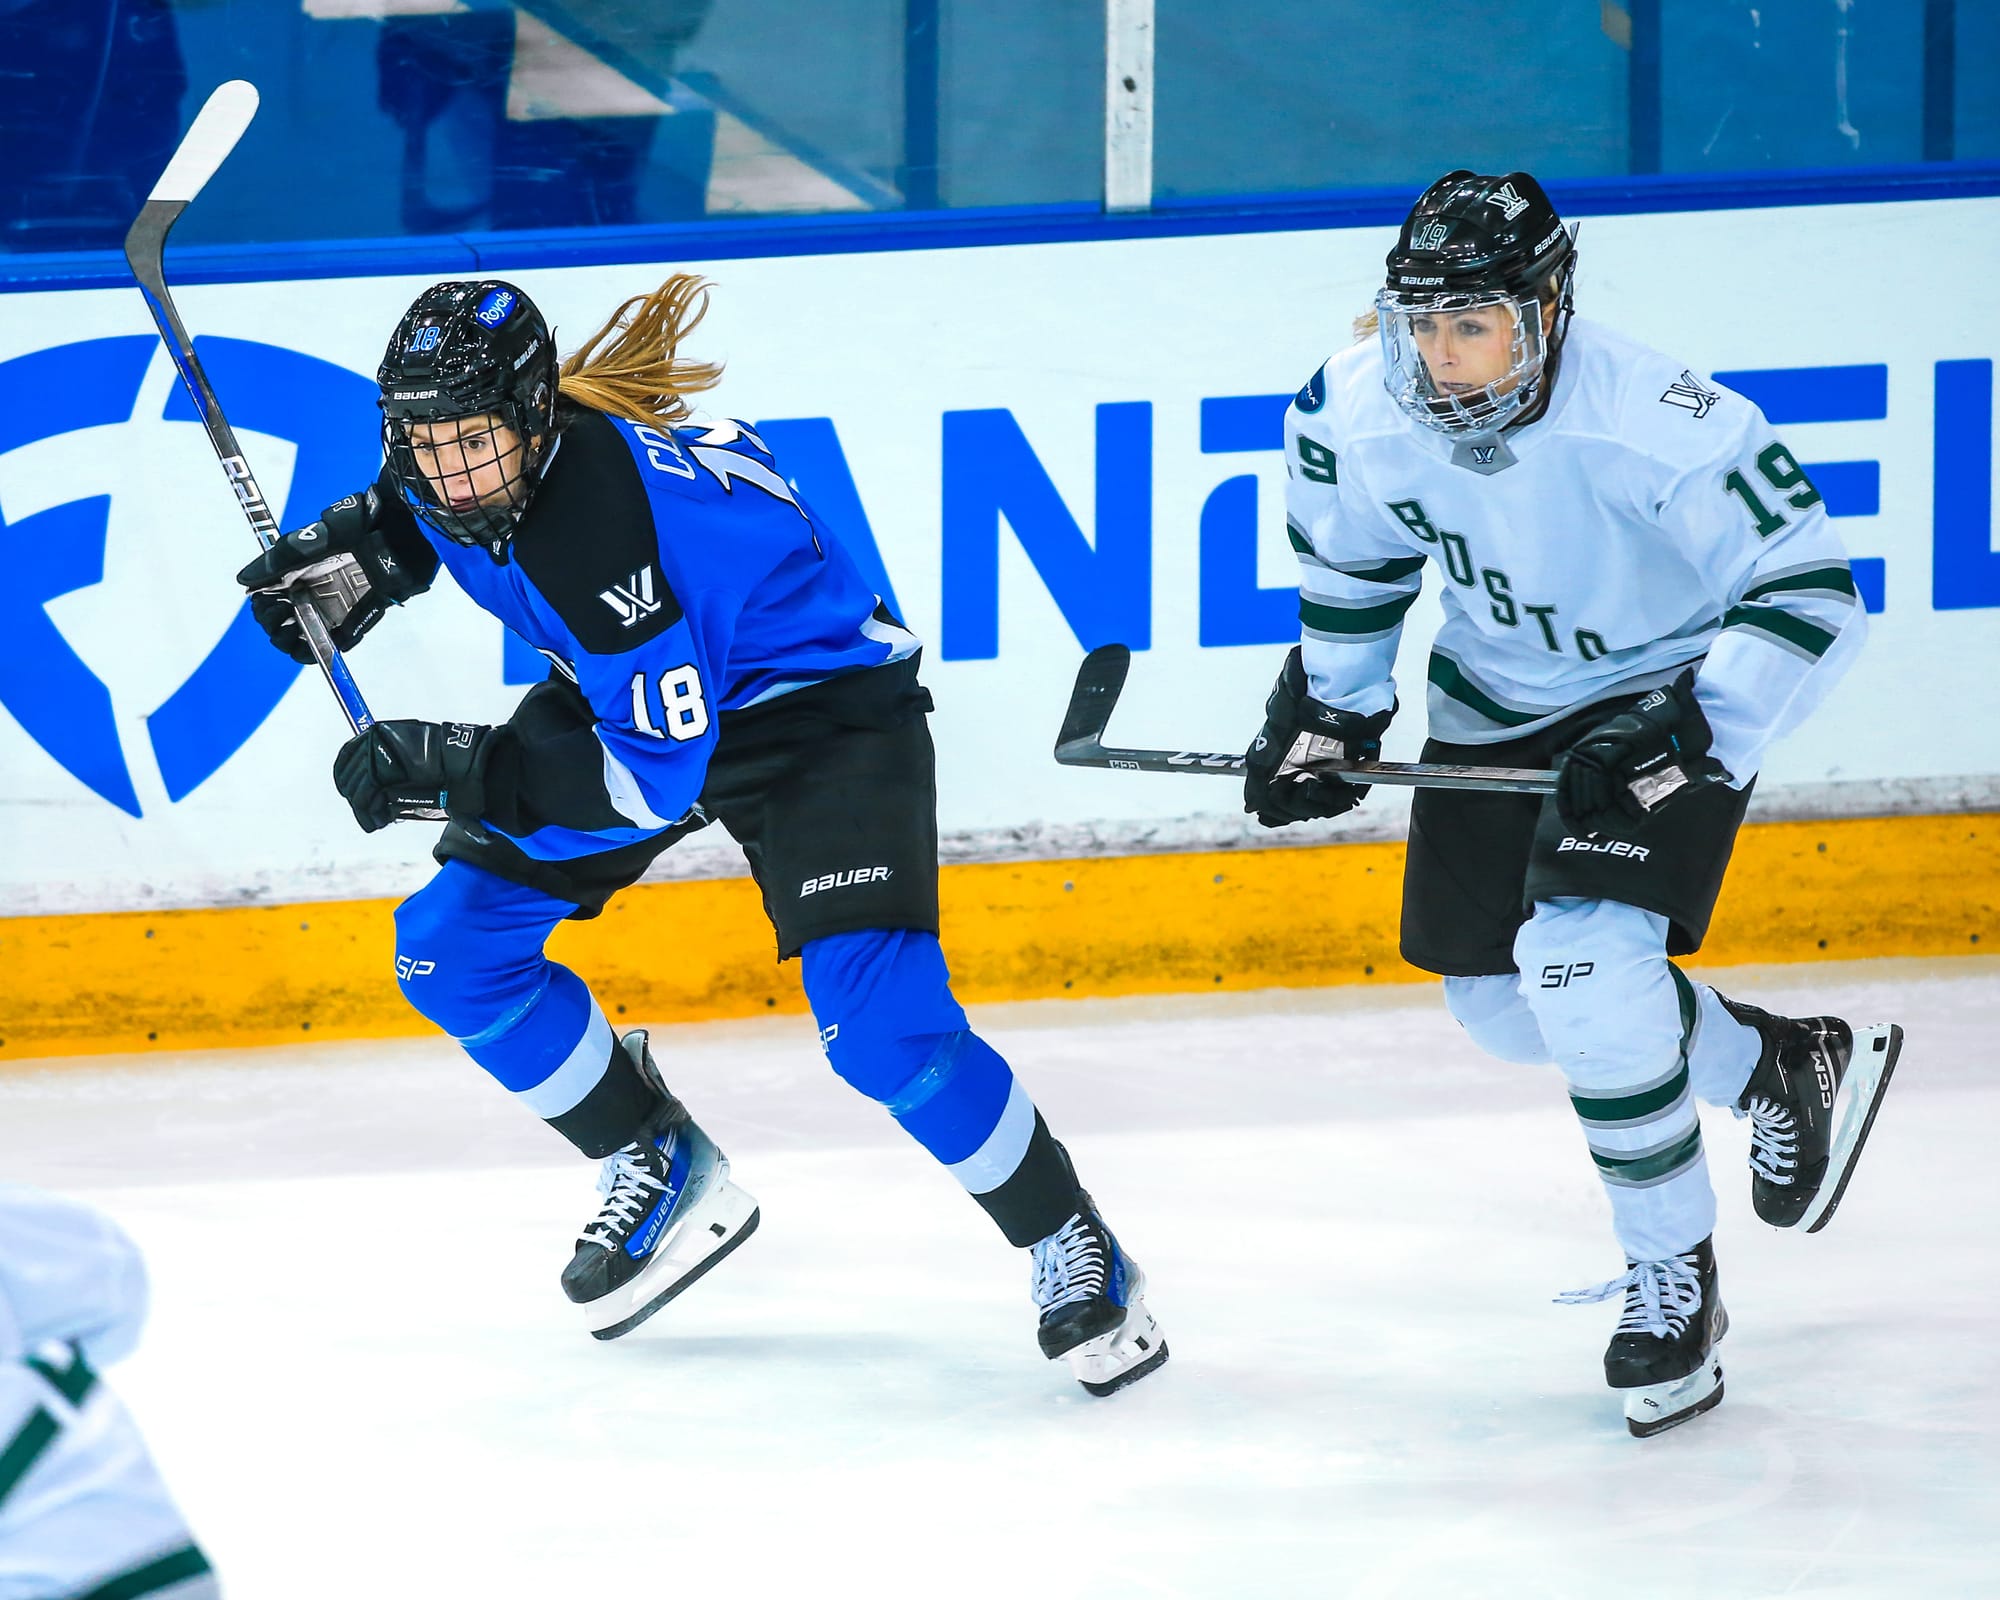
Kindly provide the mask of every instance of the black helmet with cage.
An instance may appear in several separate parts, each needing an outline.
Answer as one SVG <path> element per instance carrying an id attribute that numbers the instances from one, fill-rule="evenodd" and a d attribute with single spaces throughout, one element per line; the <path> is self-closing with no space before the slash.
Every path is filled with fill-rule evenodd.
<path id="1" fill-rule="evenodd" d="M 1492 432 L 1539 414 L 1546 399 L 1571 309 L 1571 282 L 1576 256 L 1573 231 L 1564 224 L 1538 181 L 1525 171 L 1491 176 L 1458 169 L 1431 184 L 1412 207 L 1386 260 L 1387 280 L 1376 301 L 1387 388 L 1400 407 L 1419 422 L 1446 434 Z M 1506 375 L 1469 394 L 1447 392 L 1433 383 L 1412 335 L 1412 320 L 1496 304 L 1510 308 L 1513 324 L 1511 363 Z M 1540 309 L 1545 302 L 1555 307 L 1552 325 L 1546 332 Z"/>
<path id="2" fill-rule="evenodd" d="M 533 496 L 558 431 L 556 355 L 550 331 L 540 312 L 518 287 L 495 279 L 438 283 L 418 297 L 396 328 L 378 372 L 387 464 L 407 497 L 424 519 L 458 542 L 502 555 Z"/>

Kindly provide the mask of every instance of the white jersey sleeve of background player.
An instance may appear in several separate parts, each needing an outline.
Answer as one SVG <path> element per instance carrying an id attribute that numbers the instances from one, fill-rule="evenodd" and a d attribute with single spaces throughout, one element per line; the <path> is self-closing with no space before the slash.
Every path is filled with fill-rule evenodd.
<path id="1" fill-rule="evenodd" d="M 147 1307 L 147 1285 L 142 1259 L 129 1238 L 106 1217 L 84 1205 L 20 1185 L 0 1184 L 0 1361 L 14 1362 L 50 1340 L 79 1346 L 92 1365 L 100 1367 L 124 1358 L 136 1345 Z"/>
<path id="2" fill-rule="evenodd" d="M 217 1593 L 213 1574 L 154 1465 L 132 1418 L 94 1370 L 131 1352 L 144 1320 L 148 1296 L 142 1261 L 134 1245 L 109 1219 L 83 1205 L 17 1185 L 0 1185 L 0 1596 L 47 1596 L 100 1593 L 192 1600 Z"/>
<path id="3" fill-rule="evenodd" d="M 1713 411 L 1694 425 L 1661 405 L 1651 379 L 1628 390 L 1627 437 L 1642 449 L 1670 444 L 1652 458 L 1663 474 L 1650 488 L 1661 527 L 1680 544 L 1691 564 L 1711 578 L 1720 608 L 1720 628 L 1697 672 L 1695 692 L 1713 732 L 1712 752 L 1740 787 L 1756 775 L 1772 742 L 1799 724 L 1824 698 L 1855 657 L 1866 635 L 1866 617 L 1842 542 L 1832 527 L 1821 496 L 1757 406 L 1737 394 L 1710 384 Z"/>
<path id="4" fill-rule="evenodd" d="M 1367 506 L 1343 507 L 1339 455 L 1328 418 L 1327 386 L 1351 381 L 1355 362 L 1337 356 L 1322 366 L 1294 400 L 1285 417 L 1287 535 L 1300 564 L 1301 656 L 1312 696 L 1325 705 L 1369 715 L 1387 710 L 1397 701 L 1393 671 L 1404 618 L 1420 591 L 1425 558 L 1388 530 Z"/>

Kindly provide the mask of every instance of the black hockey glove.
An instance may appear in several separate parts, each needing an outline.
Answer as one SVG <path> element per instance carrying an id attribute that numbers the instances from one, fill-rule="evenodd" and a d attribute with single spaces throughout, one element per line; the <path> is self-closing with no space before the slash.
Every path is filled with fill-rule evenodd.
<path id="1" fill-rule="evenodd" d="M 277 649 L 304 665 L 314 660 L 293 606 L 296 598 L 308 598 L 326 622 L 334 645 L 350 650 L 390 607 L 426 590 L 436 571 L 436 556 L 412 525 L 406 533 L 398 524 L 409 519 L 400 505 L 390 505 L 373 486 L 327 507 L 318 521 L 287 534 L 239 571 L 237 581 L 250 590 L 253 615 Z"/>
<path id="2" fill-rule="evenodd" d="M 1265 723 L 1246 756 L 1244 811 L 1255 815 L 1262 826 L 1275 828 L 1310 819 L 1340 816 L 1361 803 L 1369 788 L 1328 773 L 1314 774 L 1287 764 L 1302 734 L 1310 737 L 1298 754 L 1300 763 L 1334 760 L 1372 760 L 1379 757 L 1382 737 L 1396 708 L 1369 716 L 1336 709 L 1310 698 L 1300 648 L 1293 647 L 1267 701 Z"/>
<path id="3" fill-rule="evenodd" d="M 401 720 L 376 723 L 352 738 L 340 749 L 333 767 L 334 784 L 350 805 L 363 831 L 374 832 L 397 820 L 435 818 L 439 810 L 477 831 L 485 803 L 485 770 L 498 729 L 479 725 Z"/>
<path id="4" fill-rule="evenodd" d="M 1585 732 L 1558 757 L 1556 803 L 1561 821 L 1576 834 L 1628 833 L 1660 809 L 1714 784 L 1729 782 L 1730 773 L 1708 753 L 1713 735 L 1693 692 L 1694 672 L 1691 668 L 1670 685 L 1649 691 L 1637 704 Z"/>

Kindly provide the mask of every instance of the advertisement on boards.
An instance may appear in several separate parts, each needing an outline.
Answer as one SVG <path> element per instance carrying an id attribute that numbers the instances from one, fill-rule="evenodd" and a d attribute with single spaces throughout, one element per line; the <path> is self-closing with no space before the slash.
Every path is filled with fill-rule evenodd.
<path id="1" fill-rule="evenodd" d="M 1136 651 L 1116 743 L 1241 750 L 1297 625 L 1296 569 L 1283 532 L 1283 409 L 1373 298 L 1391 229 L 1358 229 L 506 272 L 538 301 L 567 349 L 672 269 L 713 279 L 713 306 L 687 353 L 728 366 L 700 415 L 748 420 L 926 646 L 926 675 L 937 701 L 941 823 L 961 854 L 1061 853 L 1073 843 L 1132 848 L 1245 838 L 1235 784 L 1058 768 L 1049 751 L 1084 650 L 1115 639 Z M 408 891 L 427 871 L 431 826 L 360 834 L 328 778 L 346 727 L 323 682 L 266 647 L 231 578 L 255 546 L 135 289 L 19 292 L 0 302 L 0 822 L 0 914 L 311 899 Z M 1873 618 L 1869 649 L 1825 709 L 1772 755 L 1763 794 L 1805 786 L 1863 810 L 1882 784 L 2000 775 L 2000 556 L 1993 544 L 1993 364 L 2000 338 L 1964 304 L 1962 263 L 1991 256 L 2000 201 L 1962 200 L 1595 218 L 1582 224 L 1577 308 L 1757 399 L 1827 499 Z M 372 478 L 380 459 L 372 375 L 388 334 L 427 276 L 200 285 L 177 292 L 183 316 L 278 522 L 289 529 Z M 545 664 L 442 579 L 363 640 L 351 664 L 377 716 L 499 721 Z M 1404 705 L 1384 754 L 1411 759 L 1421 741 L 1424 664 L 1441 571 L 1407 622 L 1398 671 Z M 1562 530 L 1587 560 L 1590 529 Z"/>

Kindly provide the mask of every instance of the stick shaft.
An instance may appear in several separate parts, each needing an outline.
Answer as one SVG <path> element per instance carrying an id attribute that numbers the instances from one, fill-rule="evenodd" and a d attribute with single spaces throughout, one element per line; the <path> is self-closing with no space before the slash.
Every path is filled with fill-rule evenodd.
<path id="1" fill-rule="evenodd" d="M 1554 771 L 1435 763 L 1329 762 L 1300 767 L 1297 771 L 1340 776 L 1359 783 L 1548 794 L 1555 791 Z M 1246 762 L 1242 754 L 1115 747 L 1094 743 L 1058 746 L 1055 760 L 1064 765 L 1139 771 L 1242 777 Z"/>
<path id="2" fill-rule="evenodd" d="M 238 79 L 217 89 L 196 119 L 128 233 L 124 252 L 166 349 L 192 401 L 238 502 L 261 548 L 268 548 L 279 536 L 279 527 L 229 424 L 174 305 L 164 274 L 164 247 L 173 224 L 240 137 L 256 107 L 255 90 Z M 293 601 L 304 637 L 352 729 L 359 733 L 375 721 L 343 657 L 315 606 L 302 597 Z"/>
<path id="3" fill-rule="evenodd" d="M 1102 741 L 1129 672 L 1130 649 L 1122 644 L 1105 644 L 1091 651 L 1080 666 L 1054 752 L 1058 764 L 1137 771 L 1241 776 L 1247 763 L 1243 754 L 1108 747 Z M 1419 787 L 1553 794 L 1556 780 L 1554 771 L 1433 763 L 1324 762 L 1305 765 L 1292 770 L 1337 775 L 1358 782 Z"/>

